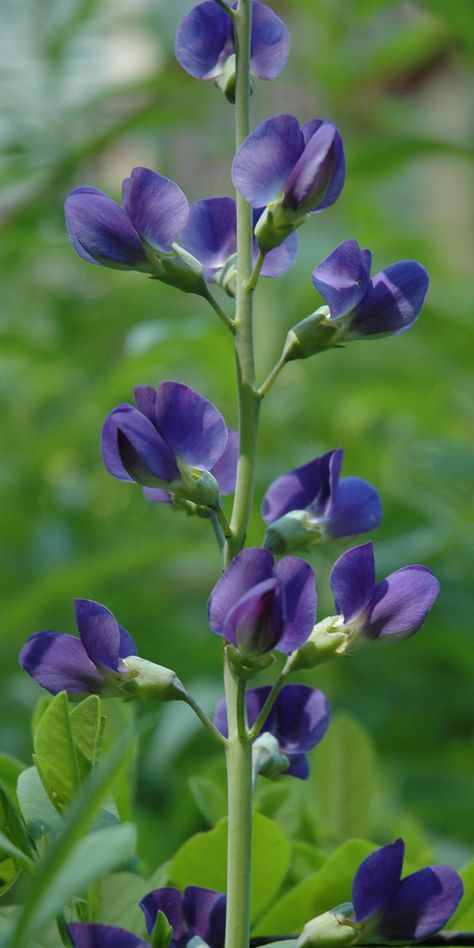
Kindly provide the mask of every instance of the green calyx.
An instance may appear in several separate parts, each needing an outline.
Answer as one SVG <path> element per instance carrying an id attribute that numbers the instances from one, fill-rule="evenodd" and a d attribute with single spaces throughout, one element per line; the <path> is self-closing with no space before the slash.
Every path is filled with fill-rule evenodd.
<path id="1" fill-rule="evenodd" d="M 284 207 L 282 199 L 268 205 L 258 221 L 254 233 L 261 252 L 266 253 L 278 246 L 296 229 L 306 221 L 307 214 Z"/>
<path id="2" fill-rule="evenodd" d="M 290 655 L 286 668 L 287 673 L 291 673 L 297 670 L 313 668 L 336 656 L 344 653 L 348 637 L 341 624 L 341 616 L 329 616 L 316 625 L 306 643 Z"/>
<path id="3" fill-rule="evenodd" d="M 172 244 L 172 253 L 164 254 L 142 241 L 151 266 L 152 278 L 173 286 L 185 292 L 197 294 L 206 298 L 208 294 L 207 285 L 203 273 L 203 268 L 199 261 L 192 255 L 177 243 Z"/>
<path id="4" fill-rule="evenodd" d="M 308 551 L 324 537 L 324 530 L 308 510 L 294 510 L 286 514 L 268 526 L 264 537 L 263 546 L 275 554 L 285 554 L 295 550 Z"/>
<path id="5" fill-rule="evenodd" d="M 148 698 L 161 701 L 186 700 L 187 692 L 173 670 L 134 655 L 122 659 L 122 664 L 130 671 L 130 677 L 124 683 L 121 690 L 131 697 Z"/>
<path id="6" fill-rule="evenodd" d="M 178 497 L 191 502 L 199 506 L 210 507 L 215 507 L 219 499 L 219 487 L 217 481 L 209 471 L 193 468 L 178 460 L 178 464 L 180 471 L 180 479 L 169 485 L 169 489 Z"/>
<path id="7" fill-rule="evenodd" d="M 345 338 L 346 324 L 343 320 L 331 320 L 329 316 L 330 312 L 329 308 L 325 305 L 292 327 L 288 334 L 284 349 L 285 361 L 289 361 L 308 358 L 325 350 L 339 346 Z"/>
<path id="8" fill-rule="evenodd" d="M 344 903 L 322 914 L 311 920 L 305 925 L 297 943 L 298 948 L 331 948 L 335 947 L 342 948 L 352 945 L 358 940 L 359 932 L 353 922 L 353 907 L 351 903 Z"/>

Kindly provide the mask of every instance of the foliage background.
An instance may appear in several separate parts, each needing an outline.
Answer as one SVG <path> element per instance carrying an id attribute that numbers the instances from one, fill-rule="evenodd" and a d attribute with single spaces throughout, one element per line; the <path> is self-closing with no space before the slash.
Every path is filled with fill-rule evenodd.
<path id="1" fill-rule="evenodd" d="M 194 82 L 173 59 L 173 32 L 191 0 L 40 0 L 4 0 L 0 68 L 3 91 L 0 119 L 2 236 L 0 335 L 2 435 L 0 467 L 2 637 L 0 743 L 3 750 L 30 761 L 28 719 L 39 691 L 17 668 L 17 653 L 26 636 L 41 627 L 73 632 L 71 600 L 76 594 L 105 602 L 137 639 L 140 653 L 174 668 L 210 709 L 219 696 L 220 641 L 206 629 L 206 600 L 220 567 L 208 525 L 144 503 L 139 490 L 111 480 L 101 467 L 97 441 L 104 416 L 117 402 L 130 400 L 132 386 L 176 378 L 203 392 L 221 408 L 230 424 L 236 423 L 231 344 L 225 330 L 203 302 L 136 275 L 89 267 L 75 256 L 65 236 L 61 204 L 71 186 L 91 184 L 119 197 L 121 179 L 139 163 L 175 178 L 191 199 L 230 192 L 229 164 L 232 153 L 232 110 L 211 84 Z M 301 676 L 326 691 L 334 707 L 350 712 L 370 731 L 381 760 L 379 807 L 416 831 L 423 822 L 436 849 L 455 865 L 466 860 L 474 840 L 472 801 L 474 791 L 472 689 L 474 674 L 471 619 L 473 418 L 471 301 L 469 278 L 472 66 L 474 30 L 470 0 L 401 2 L 374 0 L 296 0 L 272 3 L 294 36 L 290 65 L 278 82 L 256 86 L 254 122 L 280 110 L 332 118 L 342 130 L 348 154 L 348 179 L 340 201 L 301 231 L 301 257 L 283 281 L 260 283 L 257 302 L 258 365 L 261 379 L 275 361 L 289 327 L 320 304 L 309 278 L 312 267 L 349 235 L 373 249 L 375 271 L 398 259 L 417 257 L 431 271 L 431 293 L 417 327 L 406 336 L 359 344 L 286 369 L 264 408 L 257 495 L 248 541 L 261 543 L 260 501 L 271 478 L 335 446 L 345 447 L 345 473 L 366 477 L 382 492 L 386 517 L 375 538 L 380 575 L 413 561 L 430 565 L 441 580 L 442 595 L 420 636 L 394 649 L 368 649 L 349 662 Z M 194 733 L 190 711 L 167 708 L 143 757 L 139 787 L 143 856 L 162 860 L 202 821 L 185 776 L 213 759 L 207 738 Z M 315 552 L 321 616 L 333 610 L 326 578 L 333 561 L 348 544 L 337 543 Z"/>

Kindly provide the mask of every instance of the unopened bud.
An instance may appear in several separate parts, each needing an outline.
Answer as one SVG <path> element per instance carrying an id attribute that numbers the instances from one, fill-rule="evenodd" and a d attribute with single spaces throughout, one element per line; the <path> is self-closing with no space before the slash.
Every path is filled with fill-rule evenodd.
<path id="1" fill-rule="evenodd" d="M 351 945 L 357 940 L 359 933 L 352 923 L 353 917 L 353 907 L 351 903 L 344 903 L 324 913 L 308 922 L 304 927 L 302 932 L 297 941 L 298 948 L 339 948 Z"/>
<path id="2" fill-rule="evenodd" d="M 185 700 L 187 693 L 183 685 L 172 670 L 137 656 L 132 655 L 122 659 L 122 663 L 133 675 L 123 684 L 123 690 L 132 696 L 137 697 L 151 698 L 160 701 Z"/>
<path id="3" fill-rule="evenodd" d="M 320 541 L 323 535 L 323 531 L 316 518 L 314 518 L 308 510 L 294 510 L 286 514 L 268 526 L 264 537 L 263 546 L 275 554 L 284 554 L 296 550 L 307 550 Z"/>
<path id="4" fill-rule="evenodd" d="M 276 779 L 288 769 L 289 763 L 288 757 L 281 751 L 277 739 L 269 732 L 263 732 L 254 743 L 252 749 L 252 758 L 254 778 L 259 774 L 271 779 Z"/>
<path id="5" fill-rule="evenodd" d="M 341 630 L 341 616 L 332 616 L 326 618 L 316 625 L 308 639 L 300 648 L 291 654 L 288 661 L 288 671 L 291 672 L 302 669 L 309 669 L 321 664 L 344 651 L 344 647 L 347 641 L 347 633 Z"/>

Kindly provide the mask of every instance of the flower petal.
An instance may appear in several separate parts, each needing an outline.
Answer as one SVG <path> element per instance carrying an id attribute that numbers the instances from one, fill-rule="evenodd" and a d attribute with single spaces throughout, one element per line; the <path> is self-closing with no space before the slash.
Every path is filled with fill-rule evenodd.
<path id="1" fill-rule="evenodd" d="M 334 203 L 341 191 L 345 180 L 345 160 L 342 139 L 337 129 L 332 123 L 323 121 L 311 137 L 288 178 L 285 190 L 284 205 L 307 212 L 315 212 Z"/>
<path id="2" fill-rule="evenodd" d="M 140 236 L 154 248 L 166 252 L 170 252 L 172 243 L 176 241 L 187 221 L 189 213 L 189 205 L 185 195 L 175 182 L 147 168 L 137 167 L 132 170 L 130 178 L 123 181 L 123 205 L 133 225 Z"/>
<path id="3" fill-rule="evenodd" d="M 413 635 L 420 627 L 426 618 L 439 592 L 439 582 L 429 568 L 420 565 L 412 565 L 397 570 L 376 586 L 368 621 L 368 634 L 372 637 L 396 636 L 403 638 Z"/>
<path id="4" fill-rule="evenodd" d="M 161 911 L 167 918 L 169 923 L 173 930 L 173 942 L 177 943 L 186 933 L 186 926 L 183 913 L 182 896 L 178 889 L 171 887 L 164 887 L 152 891 L 145 896 L 140 902 L 140 907 L 144 913 L 146 925 L 148 933 L 151 933 L 155 924 L 157 915 Z"/>
<path id="5" fill-rule="evenodd" d="M 232 561 L 214 587 L 211 593 L 208 605 L 210 629 L 222 635 L 227 615 L 240 599 L 253 587 L 262 582 L 273 578 L 274 558 L 270 552 L 258 547 L 249 547 L 237 555 Z"/>
<path id="6" fill-rule="evenodd" d="M 235 489 L 238 457 L 239 453 L 239 433 L 233 429 L 228 429 L 228 438 L 225 450 L 211 470 L 218 483 L 220 494 L 225 495 L 233 493 Z"/>
<path id="7" fill-rule="evenodd" d="M 104 687 L 104 681 L 89 657 L 80 639 L 63 633 L 45 631 L 36 633 L 29 638 L 20 652 L 19 661 L 24 670 L 42 686 L 54 695 L 63 690 L 71 694 L 100 693 Z"/>
<path id="8" fill-rule="evenodd" d="M 165 489 L 159 488 L 151 488 L 143 487 L 143 493 L 146 500 L 153 503 L 158 503 L 171 504 L 173 501 L 173 494 Z"/>
<path id="9" fill-rule="evenodd" d="M 221 269 L 229 257 L 236 252 L 236 207 L 235 202 L 232 198 L 224 196 L 202 200 L 191 205 L 189 218 L 180 238 L 180 244 L 196 258 L 200 261 L 207 273 Z M 219 9 L 216 5 L 212 0 L 213 6 Z"/>
<path id="10" fill-rule="evenodd" d="M 75 599 L 74 603 L 77 626 L 82 643 L 89 657 L 94 663 L 111 671 L 117 671 L 119 663 L 120 641 L 120 632 L 118 623 L 111 611 L 99 603 L 91 600 L 83 599 Z"/>
<path id="11" fill-rule="evenodd" d="M 278 246 L 274 248 L 266 254 L 261 271 L 262 277 L 277 277 L 287 272 L 296 260 L 298 253 L 299 242 L 297 233 L 293 232 Z M 258 248 L 255 240 L 254 243 L 254 264 L 258 255 Z"/>
<path id="12" fill-rule="evenodd" d="M 137 935 L 119 927 L 97 924 L 70 923 L 67 927 L 73 948 L 149 948 L 149 944 Z"/>
<path id="13" fill-rule="evenodd" d="M 216 77 L 221 73 L 226 60 L 233 51 L 234 47 L 232 22 L 230 16 L 212 0 L 206 0 L 192 9 L 181 21 L 176 34 L 175 51 L 176 58 L 182 67 L 191 75 L 199 79 L 211 79 Z"/>
<path id="14" fill-rule="evenodd" d="M 352 895 L 356 921 L 362 921 L 379 912 L 388 905 L 395 895 L 399 886 L 403 863 L 405 847 L 403 840 L 399 839 L 392 843 L 380 848 L 368 856 L 359 866 L 354 879 Z"/>
<path id="15" fill-rule="evenodd" d="M 232 180 L 239 193 L 254 207 L 262 207 L 275 200 L 283 194 L 289 174 L 303 151 L 304 144 L 299 122 L 293 115 L 281 114 L 268 119 L 256 128 L 241 145 L 234 158 L 232 166 Z"/>
<path id="16" fill-rule="evenodd" d="M 290 42 L 290 36 L 283 21 L 270 9 L 265 5 L 254 0 L 252 11 L 252 28 L 250 69 L 252 74 L 263 80 L 271 80 L 276 78 L 285 67 L 288 57 Z"/>
<path id="17" fill-rule="evenodd" d="M 331 538 L 346 537 L 370 531 L 378 527 L 382 518 L 382 507 L 379 494 L 373 486 L 360 478 L 348 477 L 341 480 L 337 487 L 324 529 L 327 536 Z"/>
<path id="18" fill-rule="evenodd" d="M 137 233 L 124 210 L 106 194 L 96 188 L 80 187 L 71 192 L 65 200 L 65 217 L 68 234 L 75 250 L 87 262 L 119 269 L 132 269 L 145 262 L 146 258 Z"/>
<path id="19" fill-rule="evenodd" d="M 442 928 L 454 912 L 463 895 L 463 884 L 457 873 L 451 868 L 444 866 L 434 866 L 418 871 L 402 880 L 395 895 L 381 919 L 378 927 L 383 937 L 388 940 L 409 941 L 427 938 Z"/>
<path id="20" fill-rule="evenodd" d="M 347 551 L 338 558 L 330 574 L 330 584 L 335 600 L 336 611 L 343 615 L 345 622 L 349 622 L 360 615 L 369 607 L 375 588 L 375 566 L 372 542 L 368 542 Z"/>
<path id="21" fill-rule="evenodd" d="M 235 604 L 226 617 L 223 630 L 224 638 L 247 653 L 256 654 L 262 654 L 277 646 L 284 628 L 285 616 L 285 604 L 282 594 L 281 585 L 275 576 L 254 586 Z"/>
<path id="22" fill-rule="evenodd" d="M 104 423 L 101 440 L 102 456 L 105 467 L 110 474 L 118 479 L 146 484 L 146 479 L 155 478 L 170 483 L 178 477 L 179 473 L 173 452 L 151 421 L 137 409 L 127 404 L 122 404 L 111 412 Z"/>
<path id="23" fill-rule="evenodd" d="M 199 469 L 210 470 L 223 454 L 227 443 L 228 433 L 223 417 L 211 402 L 187 386 L 173 381 L 160 383 L 157 393 L 156 422 L 159 431 L 175 454 L 188 464 Z"/>
<path id="24" fill-rule="evenodd" d="M 184 916 L 190 933 L 199 936 L 212 948 L 219 948 L 224 944 L 226 913 L 226 896 L 220 892 L 196 886 L 189 886 L 184 890 L 183 899 Z"/>
<path id="25" fill-rule="evenodd" d="M 299 779 L 307 779 L 309 776 L 309 764 L 305 753 L 298 753 L 289 752 L 288 755 L 289 765 L 286 771 L 284 772 L 286 776 L 293 776 Z"/>
<path id="26" fill-rule="evenodd" d="M 311 507 L 312 512 L 316 514 L 322 514 L 325 510 L 327 503 L 336 484 L 343 457 L 342 448 L 335 451 L 329 452 L 279 477 L 271 484 L 264 497 L 262 509 L 262 516 L 266 523 L 272 523 L 285 514 L 293 510 L 301 510 Z"/>
<path id="27" fill-rule="evenodd" d="M 369 284 L 368 289 L 350 323 L 350 328 L 346 338 L 382 334 L 401 334 L 407 331 L 415 322 L 421 310 L 428 289 L 429 277 L 425 268 L 415 261 L 401 261 L 390 266 L 378 273 Z"/>
<path id="28" fill-rule="evenodd" d="M 317 598 L 314 571 L 310 565 L 298 557 L 289 556 L 282 558 L 275 569 L 275 573 L 283 584 L 284 594 L 285 625 L 283 635 L 275 647 L 283 653 L 288 654 L 304 643 L 310 635 L 314 625 L 316 616 Z"/>
<path id="29" fill-rule="evenodd" d="M 307 752 L 314 748 L 323 738 L 329 725 L 329 706 L 325 695 L 320 691 L 305 685 L 295 684 L 284 685 L 284 687 L 278 696 L 263 730 L 270 730 L 278 740 L 280 746 L 284 753 Z"/>
<path id="30" fill-rule="evenodd" d="M 369 251 L 361 250 L 356 240 L 350 239 L 343 242 L 314 269 L 312 275 L 312 282 L 330 308 L 330 318 L 334 319 L 343 316 L 352 311 L 363 298 L 369 287 L 371 258 Z"/>

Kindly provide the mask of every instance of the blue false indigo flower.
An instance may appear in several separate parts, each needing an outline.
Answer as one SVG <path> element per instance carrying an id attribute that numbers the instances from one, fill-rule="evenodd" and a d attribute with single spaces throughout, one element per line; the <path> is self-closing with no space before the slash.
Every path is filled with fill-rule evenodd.
<path id="1" fill-rule="evenodd" d="M 439 582 L 429 568 L 421 565 L 411 565 L 397 570 L 380 582 L 376 583 L 374 556 L 372 543 L 368 542 L 344 552 L 336 562 L 330 575 L 330 584 L 335 600 L 336 610 L 342 618 L 332 627 L 347 634 L 347 642 L 342 650 L 346 652 L 361 641 L 379 639 L 389 641 L 403 640 L 416 633 L 426 618 L 439 592 Z"/>
<path id="2" fill-rule="evenodd" d="M 226 896 L 220 892 L 195 886 L 185 888 L 183 895 L 177 888 L 167 887 L 155 890 L 144 897 L 140 904 L 145 916 L 147 931 L 152 933 L 159 911 L 165 915 L 172 929 L 172 938 L 169 948 L 183 948 L 194 937 L 198 936 L 211 948 L 222 948 L 224 942 L 226 910 Z"/>
<path id="3" fill-rule="evenodd" d="M 239 453 L 239 435 L 237 431 L 233 429 L 228 429 L 228 438 L 226 446 L 223 453 L 211 469 L 209 473 L 213 476 L 218 485 L 220 495 L 224 496 L 233 493 L 235 489 L 238 459 Z M 172 492 L 162 488 L 152 488 L 144 487 L 143 492 L 146 499 L 151 502 L 156 503 L 172 504 L 176 501 Z"/>
<path id="4" fill-rule="evenodd" d="M 343 143 L 339 131 L 331 122 L 313 118 L 302 125 L 293 115 L 281 114 L 266 120 L 251 133 L 238 149 L 232 164 L 232 180 L 239 193 L 254 207 L 266 207 L 256 226 L 255 235 L 261 251 L 265 253 L 277 246 L 297 227 L 304 221 L 309 213 L 314 213 L 333 204 L 342 190 L 345 178 L 345 161 Z"/>
<path id="5" fill-rule="evenodd" d="M 195 78 L 206 80 L 214 79 L 230 101 L 234 102 L 235 84 L 235 50 L 234 29 L 231 13 L 227 14 L 214 0 L 206 0 L 192 9 L 182 20 L 178 28 L 175 47 L 176 58 L 184 69 Z M 283 69 L 287 62 L 290 40 L 287 29 L 279 17 L 265 5 L 254 0 L 252 7 L 252 30 L 250 60 L 250 71 L 252 75 L 265 80 L 275 79 Z"/>
<path id="6" fill-rule="evenodd" d="M 149 942 L 145 941 L 137 935 L 119 927 L 97 924 L 70 923 L 67 928 L 73 948 L 149 948 Z"/>
<path id="7" fill-rule="evenodd" d="M 421 310 L 428 289 L 429 277 L 424 267 L 416 261 L 401 261 L 389 266 L 370 278 L 371 254 L 369 250 L 361 250 L 357 242 L 351 238 L 341 244 L 312 271 L 312 282 L 327 304 L 293 327 L 288 336 L 285 348 L 286 361 L 307 357 L 345 342 L 363 338 L 376 338 L 387 335 L 399 335 L 409 330 L 415 323 Z"/>
<path id="8" fill-rule="evenodd" d="M 329 725 L 329 707 L 325 695 L 320 691 L 304 685 L 291 684 L 283 686 L 263 726 L 262 733 L 253 745 L 257 753 L 257 770 L 267 776 L 264 753 L 259 755 L 259 740 L 267 734 L 272 735 L 276 740 L 279 750 L 286 760 L 283 764 L 284 773 L 304 780 L 310 775 L 306 754 L 316 746 L 323 738 Z M 248 726 L 252 727 L 262 710 L 271 691 L 269 685 L 249 690 L 245 696 Z M 223 698 L 217 706 L 214 718 L 215 725 L 226 738 L 228 735 L 228 728 L 226 702 Z"/>
<path id="9" fill-rule="evenodd" d="M 129 404 L 120 404 L 107 416 L 102 433 L 102 456 L 107 471 L 117 479 L 163 489 L 200 505 L 213 506 L 218 502 L 219 490 L 218 480 L 209 472 L 222 460 L 223 479 L 228 487 L 231 476 L 227 462 L 223 457 L 230 437 L 224 420 L 212 403 L 185 385 L 172 381 L 165 381 L 157 389 L 147 386 L 140 386 L 135 389 L 136 408 Z M 232 450 L 229 459 L 232 465 Z"/>
<path id="10" fill-rule="evenodd" d="M 264 655 L 274 649 L 287 654 L 298 648 L 309 636 L 313 627 L 316 608 L 315 576 L 309 564 L 296 557 L 285 557 L 276 566 L 272 553 L 261 548 L 246 548 L 234 558 L 214 587 L 209 600 L 209 622 L 212 630 L 223 637 L 237 649 L 244 660 Z"/>
<path id="11" fill-rule="evenodd" d="M 122 270 L 139 270 L 185 291 L 205 295 L 206 289 L 200 264 L 176 242 L 188 219 L 189 209 L 187 198 L 175 182 L 147 168 L 137 167 L 132 170 L 130 177 L 124 180 L 122 188 L 122 207 L 100 190 L 89 187 L 75 188 L 65 200 L 65 214 L 68 233 L 76 253 L 89 263 Z"/>
<path id="12" fill-rule="evenodd" d="M 136 646 L 130 635 L 117 621 L 114 615 L 104 606 L 94 601 L 83 599 L 75 599 L 76 620 L 80 638 L 52 631 L 41 631 L 31 636 L 21 650 L 19 660 L 24 670 L 42 686 L 53 694 L 64 690 L 70 694 L 94 693 L 99 694 L 107 690 L 109 686 L 120 688 L 132 675 L 123 660 L 136 654 Z"/>
<path id="13" fill-rule="evenodd" d="M 209 283 L 219 283 L 231 297 L 235 295 L 237 238 L 236 231 L 236 204 L 234 199 L 226 196 L 201 200 L 191 205 L 189 219 L 180 239 L 182 246 L 202 264 L 205 278 Z M 261 269 L 261 275 L 265 277 L 276 277 L 285 273 L 292 265 L 296 258 L 298 250 L 297 234 L 292 233 L 281 245 L 268 253 Z M 255 227 L 263 211 L 263 208 L 255 208 L 253 212 L 253 222 Z M 253 246 L 253 259 L 255 264 L 258 254 L 258 246 L 254 239 Z"/>
<path id="14" fill-rule="evenodd" d="M 319 541 L 355 535 L 375 529 L 380 523 L 382 515 L 381 501 L 378 493 L 370 484 L 360 478 L 352 477 L 339 479 L 344 453 L 342 449 L 337 449 L 321 456 L 304 465 L 277 478 L 268 489 L 263 500 L 262 515 L 268 525 L 263 546 L 277 554 L 286 553 L 296 549 L 307 550 Z"/>
<path id="15" fill-rule="evenodd" d="M 427 938 L 442 928 L 457 908 L 463 893 L 463 882 L 454 870 L 445 866 L 434 866 L 420 870 L 401 879 L 405 845 L 401 838 L 393 843 L 382 847 L 367 857 L 358 868 L 353 885 L 352 899 L 355 912 L 355 921 L 362 924 L 364 941 L 367 933 L 383 941 L 409 942 Z"/>

